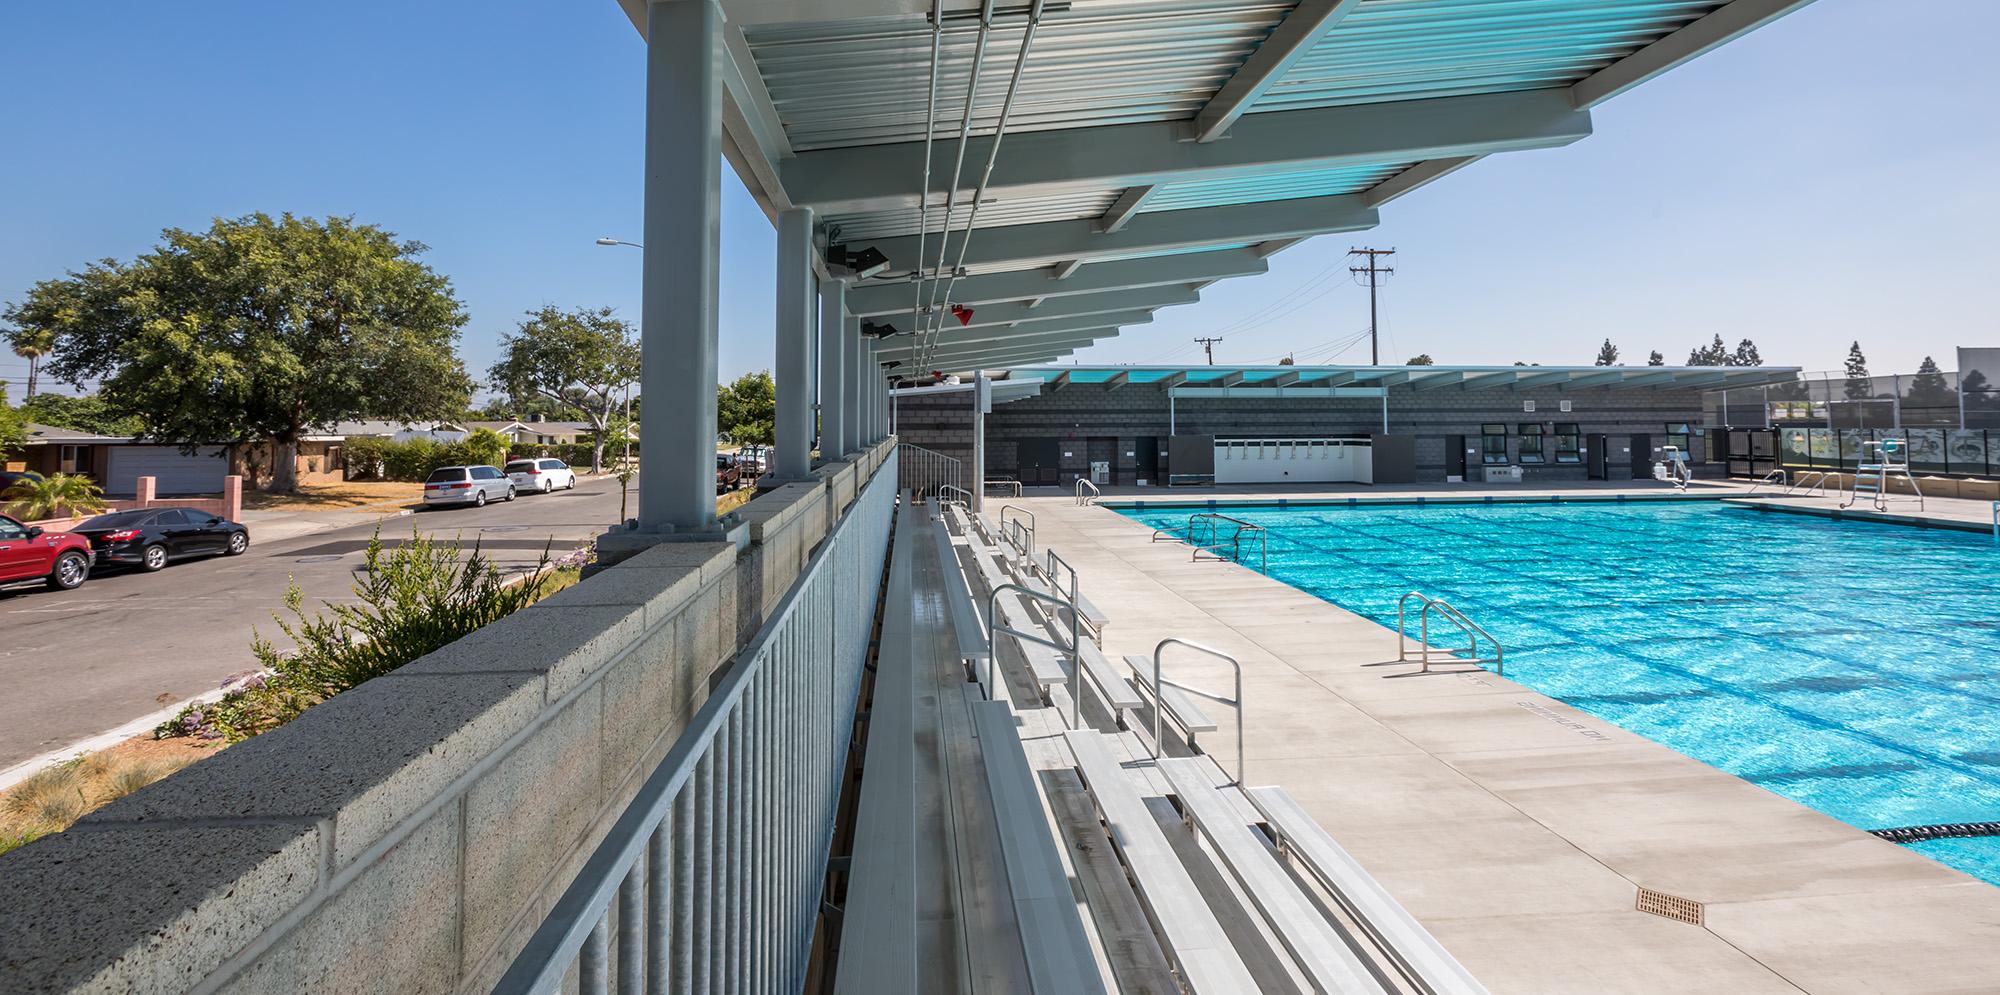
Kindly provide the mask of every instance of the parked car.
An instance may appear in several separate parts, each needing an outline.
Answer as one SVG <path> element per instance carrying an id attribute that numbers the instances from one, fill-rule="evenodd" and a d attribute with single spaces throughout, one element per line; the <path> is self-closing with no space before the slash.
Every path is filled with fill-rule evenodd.
<path id="1" fill-rule="evenodd" d="M 149 572 L 163 569 L 171 560 L 204 555 L 240 555 L 248 550 L 250 538 L 247 527 L 208 512 L 190 508 L 154 507 L 103 514 L 83 522 L 73 531 L 87 540 L 99 563 L 131 564 Z"/>
<path id="2" fill-rule="evenodd" d="M 95 561 L 89 542 L 81 536 L 68 532 L 49 532 L 0 514 L 0 585 L 41 579 L 53 590 L 69 590 L 81 586 Z"/>
<path id="3" fill-rule="evenodd" d="M 743 473 L 729 454 L 716 454 L 716 488 L 718 494 L 739 487 L 743 480 Z"/>
<path id="4" fill-rule="evenodd" d="M 425 481 L 423 501 L 427 506 L 457 504 L 470 504 L 483 507 L 491 499 L 513 501 L 517 491 L 515 484 L 499 468 L 488 465 L 452 466 L 435 469 Z"/>
<path id="5" fill-rule="evenodd" d="M 546 493 L 559 489 L 573 489 L 576 485 L 576 474 L 570 466 L 560 459 L 548 458 L 514 460 L 507 463 L 503 469 L 518 490 Z"/>
<path id="6" fill-rule="evenodd" d="M 41 474 L 31 471 L 22 472 L 18 471 L 0 471 L 0 495 L 4 495 L 16 484 L 25 480 L 35 480 L 41 478 Z"/>

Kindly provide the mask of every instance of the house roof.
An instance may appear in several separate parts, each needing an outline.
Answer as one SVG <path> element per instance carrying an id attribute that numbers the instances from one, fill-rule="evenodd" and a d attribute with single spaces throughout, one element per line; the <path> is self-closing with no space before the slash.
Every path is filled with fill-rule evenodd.
<path id="1" fill-rule="evenodd" d="M 111 444 L 133 442 L 133 436 L 113 436 L 90 432 L 50 426 L 29 422 L 26 426 L 26 444 Z"/>
<path id="2" fill-rule="evenodd" d="M 462 426 L 450 421 L 407 422 L 391 420 L 348 420 L 317 427 L 313 434 L 306 436 L 312 439 L 335 439 L 353 436 L 390 436 L 402 431 L 461 430 Z"/>

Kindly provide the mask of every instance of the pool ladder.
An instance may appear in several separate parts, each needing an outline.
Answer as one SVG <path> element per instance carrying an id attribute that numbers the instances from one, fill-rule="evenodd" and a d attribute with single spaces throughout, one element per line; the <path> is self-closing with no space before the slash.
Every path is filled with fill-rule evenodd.
<path id="1" fill-rule="evenodd" d="M 1481 666 L 1491 663 L 1495 674 L 1504 674 L 1504 648 L 1493 636 L 1457 609 L 1441 598 L 1433 598 L 1411 590 L 1398 600 L 1397 609 L 1398 661 L 1412 660 L 1406 634 L 1406 607 L 1413 598 L 1420 601 L 1423 606 L 1419 613 L 1419 650 L 1420 672 L 1428 672 L 1434 653 L 1446 654 L 1436 659 L 1440 663 L 1463 663 Z M 1462 651 L 1433 649 L 1428 636 L 1428 621 L 1433 611 L 1457 628 L 1469 640 L 1463 656 L 1457 655 Z M 1490 658 L 1481 656 L 1479 650 L 1482 638 L 1492 651 Z"/>

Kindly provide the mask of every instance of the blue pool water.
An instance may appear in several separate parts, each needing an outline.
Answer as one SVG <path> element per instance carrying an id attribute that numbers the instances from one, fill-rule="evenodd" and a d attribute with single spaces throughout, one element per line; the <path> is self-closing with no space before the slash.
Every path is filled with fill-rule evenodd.
<path id="1" fill-rule="evenodd" d="M 1705 501 L 1471 505 L 1237 506 L 1218 509 L 1268 528 L 1270 576 L 1393 628 L 1396 600 L 1410 589 L 1445 598 L 1472 616 L 1506 647 L 1506 677 L 1863 829 L 2000 820 L 2000 549 L 1985 535 L 1763 512 Z M 2000 885 L 2000 837 L 1916 843 L 1912 850 Z M 1121 512 L 1154 527 L 1183 525 L 1192 509 L 1155 506 Z"/>

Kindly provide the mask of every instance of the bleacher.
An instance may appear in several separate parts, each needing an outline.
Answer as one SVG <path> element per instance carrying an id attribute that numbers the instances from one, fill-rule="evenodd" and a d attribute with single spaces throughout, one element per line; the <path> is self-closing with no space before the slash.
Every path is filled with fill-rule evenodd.
<path id="1" fill-rule="evenodd" d="M 1216 992 L 1475 993 L 1486 989 L 1278 786 L 1248 787 L 1201 749 L 1198 737 L 1238 720 L 1232 700 L 1155 676 L 1152 657 L 1133 655 L 1115 663 L 1099 643 L 1112 619 L 1082 598 L 1080 578 L 1050 549 L 1036 556 L 1031 519 L 969 513 L 960 503 L 911 504 L 901 504 L 857 811 L 855 840 L 836 963 L 840 991 Z"/>

